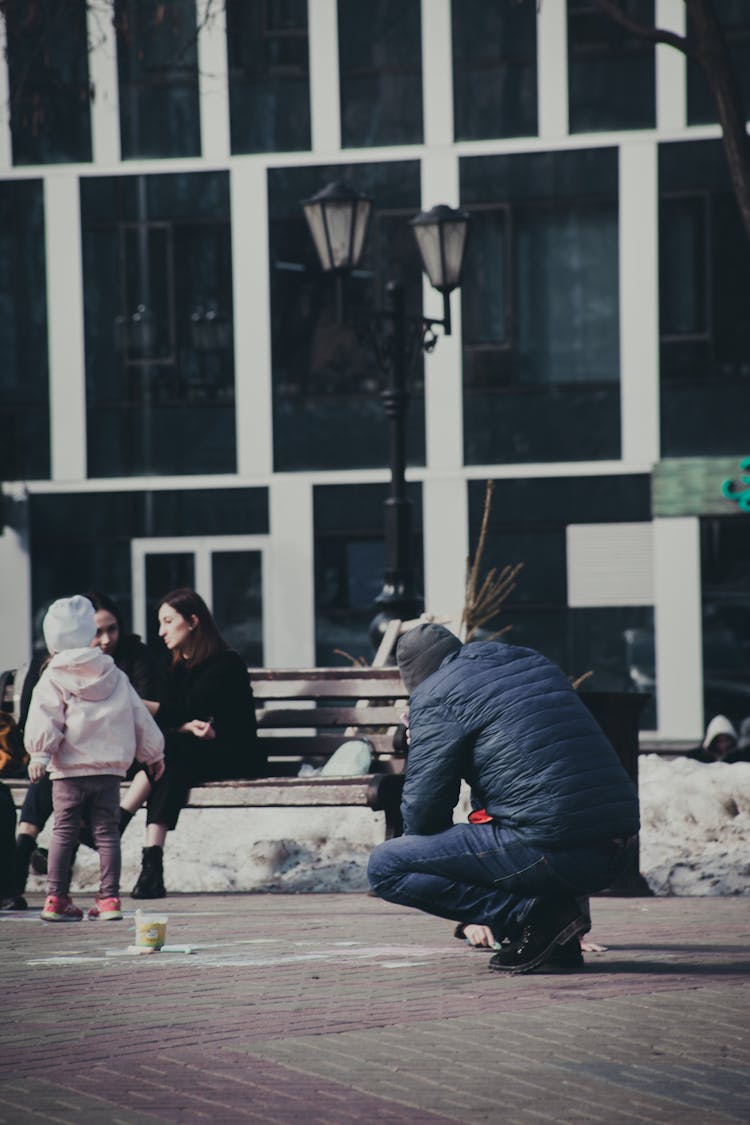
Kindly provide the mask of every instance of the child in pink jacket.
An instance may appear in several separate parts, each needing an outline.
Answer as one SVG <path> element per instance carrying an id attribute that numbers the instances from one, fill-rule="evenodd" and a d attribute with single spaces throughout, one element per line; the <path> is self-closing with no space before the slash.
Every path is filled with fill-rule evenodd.
<path id="1" fill-rule="evenodd" d="M 122 918 L 119 888 L 121 862 L 119 820 L 120 782 L 135 757 L 146 764 L 154 780 L 164 772 L 164 737 L 126 676 L 99 647 L 89 648 L 97 632 L 93 606 L 87 598 L 78 595 L 55 601 L 44 618 L 43 633 L 52 657 L 34 690 L 25 728 L 25 746 L 30 756 L 29 777 L 35 782 L 49 770 L 53 791 L 54 824 L 48 860 L 48 892 L 40 918 L 49 922 L 81 921 L 83 913 L 69 898 L 72 860 L 85 807 L 90 811 L 92 831 L 100 859 L 100 890 L 88 914 L 89 919 L 116 920 Z"/>

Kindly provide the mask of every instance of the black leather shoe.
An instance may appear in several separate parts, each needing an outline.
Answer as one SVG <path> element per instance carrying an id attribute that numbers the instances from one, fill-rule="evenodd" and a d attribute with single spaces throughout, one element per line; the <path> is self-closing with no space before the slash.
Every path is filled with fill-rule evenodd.
<path id="1" fill-rule="evenodd" d="M 494 955 L 489 962 L 489 968 L 495 971 L 518 974 L 529 972 L 549 961 L 554 951 L 574 939 L 588 927 L 588 922 L 581 913 L 575 900 L 542 900 L 529 912 L 520 939 Z"/>
<path id="2" fill-rule="evenodd" d="M 7 912 L 23 910 L 26 910 L 28 905 L 26 899 L 21 895 L 1 899 L 0 904 L 0 911 Z"/>
<path id="3" fill-rule="evenodd" d="M 578 936 L 563 944 L 554 947 L 548 959 L 545 963 L 545 967 L 568 970 L 581 970 L 584 966 L 584 960 Z"/>

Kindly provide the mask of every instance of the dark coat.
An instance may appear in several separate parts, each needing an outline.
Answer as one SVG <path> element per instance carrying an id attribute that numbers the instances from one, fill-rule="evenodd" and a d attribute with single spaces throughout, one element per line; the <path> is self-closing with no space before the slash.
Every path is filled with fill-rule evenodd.
<path id="1" fill-rule="evenodd" d="M 450 826 L 462 778 L 471 786 L 473 799 L 500 823 L 531 843 L 568 848 L 600 840 L 635 835 L 639 826 L 637 791 L 612 746 L 561 670 L 536 651 L 501 643 L 471 643 L 444 660 L 440 668 L 415 689 L 410 700 L 410 745 L 402 807 L 406 834 L 433 834 Z"/>
<path id="2" fill-rule="evenodd" d="M 205 777 L 222 776 L 228 778 L 250 778 L 263 775 L 266 757 L 257 737 L 254 701 L 246 665 L 237 652 L 227 649 L 216 652 L 192 668 L 181 662 L 169 666 L 159 688 L 159 709 L 155 719 L 167 736 L 167 751 L 170 746 L 170 735 L 186 722 L 194 719 L 211 720 L 216 733 L 216 739 L 203 741 L 188 735 L 190 743 L 200 747 L 206 762 Z"/>

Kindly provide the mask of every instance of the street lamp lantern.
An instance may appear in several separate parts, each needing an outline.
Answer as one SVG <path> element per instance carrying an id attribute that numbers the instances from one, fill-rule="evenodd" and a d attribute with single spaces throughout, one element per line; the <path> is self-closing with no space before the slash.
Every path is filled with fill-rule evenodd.
<path id="1" fill-rule="evenodd" d="M 358 265 L 365 239 L 372 207 L 372 200 L 344 183 L 336 181 L 328 185 L 302 204 L 305 216 L 324 272 L 342 273 L 351 271 Z"/>
<path id="2" fill-rule="evenodd" d="M 444 319 L 406 315 L 402 283 L 390 280 L 385 287 L 385 308 L 358 313 L 375 333 L 375 352 L 389 379 L 381 394 L 389 429 L 390 493 L 385 504 L 385 571 L 383 588 L 376 600 L 376 615 L 370 627 L 370 639 L 376 649 L 389 620 L 414 618 L 421 612 L 423 603 L 417 587 L 416 571 L 411 556 L 411 504 L 406 494 L 406 417 L 409 397 L 408 366 L 421 351 L 431 352 L 437 341 L 436 329 L 440 327 L 447 336 L 451 332 L 450 293 L 460 285 L 469 218 L 467 213 L 442 204 L 418 215 L 411 221 L 424 269 L 432 286 L 443 295 Z M 341 320 L 342 305 L 341 290 L 343 276 L 358 266 L 374 201 L 345 184 L 333 182 L 301 204 L 323 269 L 336 277 L 338 314 Z"/>
<path id="3" fill-rule="evenodd" d="M 444 314 L 443 328 L 446 335 L 451 335 L 451 318 L 449 294 L 460 285 L 468 230 L 469 215 L 464 211 L 441 204 L 415 216 L 411 223 L 422 260 L 423 268 L 433 288 L 443 294 Z"/>
<path id="4" fill-rule="evenodd" d="M 411 223 L 422 259 L 424 270 L 432 286 L 441 293 L 448 293 L 460 286 L 468 230 L 469 216 L 467 212 L 441 204 L 415 216 Z"/>

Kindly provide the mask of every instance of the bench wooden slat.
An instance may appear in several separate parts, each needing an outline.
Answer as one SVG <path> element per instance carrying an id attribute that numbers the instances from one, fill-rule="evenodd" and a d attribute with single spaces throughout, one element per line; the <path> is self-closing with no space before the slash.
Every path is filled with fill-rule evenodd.
<path id="1" fill-rule="evenodd" d="M 362 669 L 314 669 L 308 674 L 286 670 L 266 670 L 248 669 L 249 676 L 255 698 L 260 702 L 289 699 L 302 700 L 334 699 L 391 700 L 405 701 L 409 696 L 399 676 L 391 669 L 371 669 L 372 675 L 363 673 Z"/>
<path id="2" fill-rule="evenodd" d="M 390 707 L 358 707 L 345 706 L 334 708 L 329 706 L 300 709 L 282 708 L 256 709 L 257 729 L 344 728 L 351 726 L 370 727 L 393 726 L 399 724 L 402 709 Z"/>
<path id="3" fill-rule="evenodd" d="M 188 807 L 328 807 L 345 806 L 368 807 L 368 787 L 372 775 L 347 778 L 288 778 L 280 779 L 268 778 L 242 782 L 210 782 L 192 790 Z"/>
<path id="4" fill-rule="evenodd" d="M 269 758 L 294 758 L 329 757 L 347 738 L 342 732 L 334 733 L 326 732 L 311 737 L 297 736 L 269 736 L 263 739 L 263 748 L 267 750 Z M 377 757 L 388 756 L 397 756 L 393 748 L 392 734 L 367 733 L 365 736 L 372 744 Z"/>
<path id="5" fill-rule="evenodd" d="M 321 667 L 288 669 L 249 667 L 248 673 L 252 681 L 281 683 L 288 682 L 325 682 L 332 681 L 337 684 L 348 684 L 360 680 L 370 686 L 383 682 L 388 682 L 400 685 L 402 691 L 405 690 L 400 674 L 394 666 L 376 667 L 366 666 Z"/>

